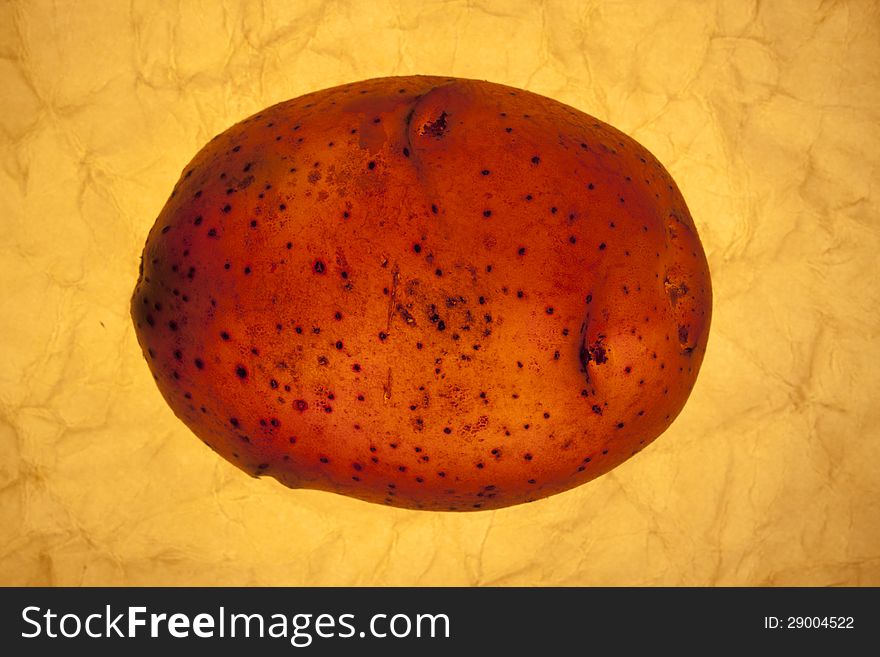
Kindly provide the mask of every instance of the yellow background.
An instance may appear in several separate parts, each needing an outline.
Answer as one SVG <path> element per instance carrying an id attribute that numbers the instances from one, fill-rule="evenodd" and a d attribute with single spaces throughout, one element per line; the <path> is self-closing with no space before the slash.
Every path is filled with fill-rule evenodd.
<path id="1" fill-rule="evenodd" d="M 878 266 L 880 247 L 880 8 L 876 2 L 749 1 L 659 2 L 325 0 L 241 2 L 13 1 L 0 4 L 0 581 L 8 585 L 880 585 L 880 340 Z M 206 449 L 173 415 L 160 396 L 137 347 L 127 308 L 146 235 L 184 165 L 210 137 L 269 104 L 350 80 L 420 73 L 483 78 L 548 95 L 608 121 L 646 145 L 670 169 L 691 208 L 710 261 L 715 291 L 714 323 L 703 371 L 684 413 L 659 441 L 613 472 L 579 489 L 529 505 L 474 514 L 440 514 L 390 509 L 324 493 L 286 490 L 271 479 L 253 480 Z"/>

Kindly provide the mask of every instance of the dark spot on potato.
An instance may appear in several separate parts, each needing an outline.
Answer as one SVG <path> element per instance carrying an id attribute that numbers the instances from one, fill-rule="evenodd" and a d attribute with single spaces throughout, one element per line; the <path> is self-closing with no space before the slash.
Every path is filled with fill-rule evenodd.
<path id="1" fill-rule="evenodd" d="M 606 354 L 606 350 L 601 340 L 592 344 L 590 348 L 590 354 L 592 361 L 599 365 L 605 363 L 607 359 Z"/>
<path id="2" fill-rule="evenodd" d="M 421 136 L 425 135 L 436 138 L 441 138 L 448 128 L 447 121 L 447 114 L 444 110 L 436 119 L 424 123 L 419 130 L 419 135 Z"/>
<path id="3" fill-rule="evenodd" d="M 675 307 L 680 299 L 685 296 L 686 296 L 689 291 L 688 287 L 684 282 L 676 283 L 672 282 L 667 276 L 664 280 L 664 285 L 668 296 L 673 307 Z"/>

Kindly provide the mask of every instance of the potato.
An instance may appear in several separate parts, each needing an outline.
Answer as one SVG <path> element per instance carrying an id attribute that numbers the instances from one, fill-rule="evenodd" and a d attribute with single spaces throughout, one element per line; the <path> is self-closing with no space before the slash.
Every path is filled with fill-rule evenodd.
<path id="1" fill-rule="evenodd" d="M 176 415 L 212 449 L 253 476 L 271 475 L 289 487 L 319 489 L 404 508 L 471 511 L 528 502 L 570 489 L 607 472 L 645 447 L 667 428 L 686 403 L 704 356 L 711 315 L 711 286 L 706 258 L 685 201 L 666 170 L 644 147 L 612 127 L 567 105 L 523 90 L 477 80 L 418 76 L 375 79 L 319 91 L 263 110 L 214 138 L 187 166 L 147 238 L 131 306 L 138 339 L 159 389 Z"/>

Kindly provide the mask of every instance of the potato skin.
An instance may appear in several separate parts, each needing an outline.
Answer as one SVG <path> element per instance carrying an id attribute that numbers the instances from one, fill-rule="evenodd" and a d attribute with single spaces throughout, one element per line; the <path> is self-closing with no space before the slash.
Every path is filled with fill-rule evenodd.
<path id="1" fill-rule="evenodd" d="M 664 167 L 636 141 L 587 114 L 546 97 L 485 81 L 425 76 L 374 79 L 324 90 L 269 107 L 212 139 L 187 166 L 149 234 L 131 304 L 137 338 L 162 394 L 178 417 L 216 452 L 253 476 L 272 475 L 287 486 L 320 489 L 388 505 L 421 509 L 473 511 L 532 501 L 572 488 L 607 472 L 654 440 L 677 416 L 689 396 L 704 356 L 711 317 L 711 287 L 707 261 L 685 201 Z"/>

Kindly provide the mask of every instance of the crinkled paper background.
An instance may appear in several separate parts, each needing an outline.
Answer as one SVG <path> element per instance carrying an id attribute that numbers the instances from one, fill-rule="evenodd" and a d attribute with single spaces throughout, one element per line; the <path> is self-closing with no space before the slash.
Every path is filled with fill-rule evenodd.
<path id="1" fill-rule="evenodd" d="M 14 0 L 0 4 L 0 570 L 2 585 L 880 585 L 880 338 L 878 274 L 880 243 L 880 5 L 870 1 L 742 0 L 636 2 L 536 0 L 214 1 Z M 641 141 L 667 165 L 688 200 L 709 257 L 716 294 L 713 329 L 701 377 L 683 414 L 659 441 L 610 474 L 574 491 L 529 505 L 474 514 L 440 514 L 390 509 L 324 493 L 286 490 L 271 479 L 250 479 L 197 441 L 161 399 L 137 346 L 127 308 L 146 234 L 185 164 L 210 137 L 267 105 L 314 90 L 364 78 L 419 73 L 482 78 L 546 94 L 608 121 Z"/>

